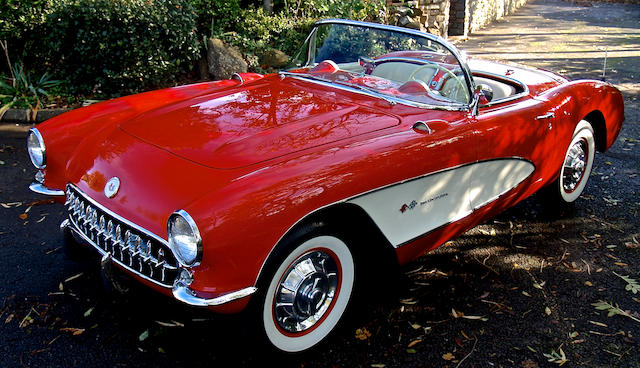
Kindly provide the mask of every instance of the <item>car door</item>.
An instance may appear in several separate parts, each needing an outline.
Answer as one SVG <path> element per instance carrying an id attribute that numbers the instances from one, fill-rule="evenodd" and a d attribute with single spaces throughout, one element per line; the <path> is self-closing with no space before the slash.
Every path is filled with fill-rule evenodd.
<path id="1" fill-rule="evenodd" d="M 398 169 L 410 173 L 405 180 L 354 198 L 349 201 L 362 207 L 371 217 L 393 246 L 398 247 L 438 228 L 468 216 L 472 211 L 469 195 L 469 186 L 476 157 L 475 140 L 473 128 L 466 112 L 425 111 L 420 115 L 408 117 L 405 126 L 414 128 L 404 134 L 403 153 L 396 156 Z"/>
<path id="2" fill-rule="evenodd" d="M 473 119 L 474 133 L 477 144 L 477 152 L 478 164 L 474 165 L 469 194 L 472 208 L 477 209 L 497 199 L 517 186 L 524 181 L 533 176 L 531 183 L 539 181 L 539 173 L 543 171 L 541 166 L 550 161 L 544 158 L 552 151 L 548 145 L 550 141 L 549 136 L 552 132 L 555 121 L 553 110 L 542 102 L 534 99 L 528 99 L 514 103 L 507 102 L 494 106 L 480 108 L 478 115 Z"/>

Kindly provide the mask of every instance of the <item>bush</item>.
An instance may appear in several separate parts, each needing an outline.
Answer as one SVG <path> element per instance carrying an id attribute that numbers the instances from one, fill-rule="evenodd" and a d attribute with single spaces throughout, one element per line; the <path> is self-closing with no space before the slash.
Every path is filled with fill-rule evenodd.
<path id="1" fill-rule="evenodd" d="M 274 48 L 293 56 L 304 41 L 316 20 L 329 17 L 373 21 L 383 21 L 385 16 L 385 0 L 307 0 L 296 4 L 291 2 L 282 4 L 276 3 L 276 12 L 267 14 L 262 8 L 255 8 L 243 9 L 240 13 L 240 20 L 231 27 L 220 27 L 212 36 L 222 38 L 228 43 L 240 48 L 248 62 L 250 69 L 254 71 L 263 72 L 258 62 L 259 56 L 269 49 Z M 231 32 L 225 32 L 228 28 Z M 288 8 L 286 4 L 291 4 Z"/>
<path id="2" fill-rule="evenodd" d="M 142 90 L 175 83 L 178 75 L 192 68 L 193 62 L 199 56 L 198 38 L 195 32 L 195 12 L 188 0 L 61 0 L 56 3 L 46 20 L 44 33 L 45 56 L 56 76 L 67 79 L 74 93 L 114 96 L 124 93 L 134 93 Z"/>
<path id="3" fill-rule="evenodd" d="M 242 9 L 240 0 L 188 0 L 193 7 L 197 15 L 196 23 L 198 34 L 202 36 L 208 36 L 230 30 L 234 27 L 241 18 Z"/>

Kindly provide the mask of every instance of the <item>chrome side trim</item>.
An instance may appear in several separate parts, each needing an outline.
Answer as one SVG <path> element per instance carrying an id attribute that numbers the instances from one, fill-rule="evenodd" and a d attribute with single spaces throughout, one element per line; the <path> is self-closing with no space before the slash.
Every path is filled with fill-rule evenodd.
<path id="1" fill-rule="evenodd" d="M 188 286 L 180 283 L 174 283 L 172 290 L 173 296 L 178 300 L 186 304 L 193 306 L 216 306 L 231 302 L 232 301 L 246 297 L 251 295 L 257 291 L 257 287 L 249 287 L 239 290 L 211 299 L 206 299 L 198 297 Z"/>
<path id="2" fill-rule="evenodd" d="M 62 190 L 49 188 L 38 182 L 34 182 L 30 184 L 29 189 L 34 192 L 40 194 L 50 196 L 65 196 L 65 192 Z"/>

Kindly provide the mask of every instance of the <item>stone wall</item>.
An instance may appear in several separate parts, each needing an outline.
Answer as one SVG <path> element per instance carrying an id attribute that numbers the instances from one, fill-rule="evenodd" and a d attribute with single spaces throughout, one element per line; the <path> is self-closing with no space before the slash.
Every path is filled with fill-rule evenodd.
<path id="1" fill-rule="evenodd" d="M 450 0 L 414 0 L 395 2 L 392 0 L 387 0 L 387 8 L 390 9 L 390 14 L 389 23 L 395 25 L 422 30 L 437 35 L 446 37 L 448 33 Z"/>
<path id="2" fill-rule="evenodd" d="M 467 6 L 467 14 L 469 15 L 468 24 L 468 29 L 467 33 L 471 33 L 476 31 L 491 22 L 514 12 L 520 7 L 525 4 L 527 0 L 466 0 Z"/>
<path id="3" fill-rule="evenodd" d="M 512 13 L 527 2 L 527 0 L 411 0 L 407 1 L 387 0 L 387 7 L 390 11 L 389 23 L 394 25 L 423 30 L 444 37 L 451 35 L 466 35 L 479 29 L 491 22 Z"/>

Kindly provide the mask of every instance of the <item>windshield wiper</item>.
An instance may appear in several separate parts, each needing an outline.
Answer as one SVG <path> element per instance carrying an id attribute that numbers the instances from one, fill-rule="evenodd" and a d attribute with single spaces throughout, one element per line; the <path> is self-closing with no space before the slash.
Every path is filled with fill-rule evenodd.
<path id="1" fill-rule="evenodd" d="M 366 92 L 367 95 L 385 100 L 391 105 L 395 105 L 397 102 L 382 95 L 378 92 L 373 89 L 363 86 L 340 81 L 330 80 L 316 76 L 306 73 L 297 73 L 284 71 L 280 71 L 279 74 L 287 76 L 299 77 L 303 78 L 307 78 L 331 84 L 336 84 Z"/>

